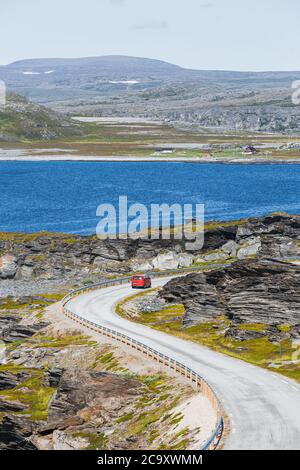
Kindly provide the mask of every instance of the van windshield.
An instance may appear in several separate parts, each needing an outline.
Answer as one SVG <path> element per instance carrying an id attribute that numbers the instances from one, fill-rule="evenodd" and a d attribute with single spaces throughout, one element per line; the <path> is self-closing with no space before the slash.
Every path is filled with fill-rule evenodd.
<path id="1" fill-rule="evenodd" d="M 143 280 L 143 276 L 134 276 L 133 279 L 136 280 Z"/>

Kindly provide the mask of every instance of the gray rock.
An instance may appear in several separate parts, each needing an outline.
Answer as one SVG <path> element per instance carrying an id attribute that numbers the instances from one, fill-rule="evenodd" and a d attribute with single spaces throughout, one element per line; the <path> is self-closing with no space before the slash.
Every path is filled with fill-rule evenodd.
<path id="1" fill-rule="evenodd" d="M 17 375 L 12 374 L 8 372 L 0 372 L 0 390 L 8 390 L 14 388 L 19 382 Z"/>
<path id="2" fill-rule="evenodd" d="M 177 260 L 178 258 L 178 263 L 179 267 L 188 267 L 192 266 L 193 262 L 193 255 L 185 253 L 186 254 L 183 253 L 179 254 L 178 253 Z"/>
<path id="3" fill-rule="evenodd" d="M 238 245 L 237 253 L 237 257 L 240 259 L 244 259 L 250 256 L 254 256 L 257 255 L 262 246 L 260 237 L 249 237 L 244 241 L 242 245 Z"/>
<path id="4" fill-rule="evenodd" d="M 156 258 L 153 259 L 152 263 L 154 268 L 157 269 L 161 270 L 176 269 L 179 267 L 179 262 L 177 254 L 172 251 L 167 252 L 159 254 Z"/>
<path id="5" fill-rule="evenodd" d="M 47 325 L 46 323 L 42 322 L 32 325 L 24 325 L 20 323 L 22 318 L 17 315 L 7 314 L 9 315 L 0 315 L 0 339 L 4 341 L 5 343 L 12 342 L 28 338 L 32 336 Z"/>
<path id="6" fill-rule="evenodd" d="M 213 263 L 217 261 L 223 261 L 228 259 L 229 257 L 229 255 L 223 252 L 218 250 L 218 251 L 211 253 L 207 254 L 203 254 L 205 255 L 199 257 L 199 256 L 195 258 L 195 262 L 198 263 Z"/>
<path id="7" fill-rule="evenodd" d="M 37 448 L 30 442 L 30 438 L 36 426 L 31 421 L 24 417 L 13 415 L 4 417 L 1 423 L 0 436 L 0 449 L 5 450 L 37 450 Z"/>
<path id="8" fill-rule="evenodd" d="M 56 367 L 54 368 L 52 368 L 47 371 L 47 375 L 49 387 L 53 387 L 55 388 L 59 386 L 62 376 L 64 372 L 64 369 Z"/>
<path id="9" fill-rule="evenodd" d="M 19 401 L 7 400 L 3 397 L 0 397 L 0 412 L 17 412 L 24 411 L 27 407 Z"/>
<path id="10" fill-rule="evenodd" d="M 17 270 L 17 272 L 15 278 L 17 280 L 31 280 L 33 277 L 33 273 L 34 271 L 32 266 L 24 265 Z"/>
<path id="11" fill-rule="evenodd" d="M 226 243 L 226 244 L 221 247 L 221 251 L 222 251 L 230 256 L 235 257 L 237 253 L 237 244 L 235 241 L 231 240 Z"/>
<path id="12" fill-rule="evenodd" d="M 60 451 L 81 450 L 86 449 L 89 445 L 89 441 L 87 438 L 75 437 L 63 431 L 55 430 L 52 436 L 52 440 L 53 450 Z"/>
<path id="13" fill-rule="evenodd" d="M 160 298 L 155 294 L 153 295 L 149 295 L 143 298 L 137 298 L 129 303 L 133 303 L 137 313 L 147 312 L 152 313 L 150 312 L 155 312 L 163 310 L 166 304 L 164 300 Z"/>
<path id="14" fill-rule="evenodd" d="M 17 259 L 14 255 L 10 254 L 6 254 L 1 257 L 0 258 L 0 278 L 5 279 L 9 279 L 14 277 L 16 273 L 17 269 Z"/>

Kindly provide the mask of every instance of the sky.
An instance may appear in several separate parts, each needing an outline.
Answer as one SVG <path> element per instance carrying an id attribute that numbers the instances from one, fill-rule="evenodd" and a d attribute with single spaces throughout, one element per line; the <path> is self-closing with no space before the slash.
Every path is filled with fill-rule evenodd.
<path id="1" fill-rule="evenodd" d="M 300 16 L 300 0 L 87 0 L 0 0 L 0 64 L 4 65 L 20 59 L 55 57 L 84 57 L 117 54 L 160 59 L 189 68 L 202 69 L 255 71 L 272 70 L 300 70 L 299 58 L 300 32 L 299 24 Z"/>

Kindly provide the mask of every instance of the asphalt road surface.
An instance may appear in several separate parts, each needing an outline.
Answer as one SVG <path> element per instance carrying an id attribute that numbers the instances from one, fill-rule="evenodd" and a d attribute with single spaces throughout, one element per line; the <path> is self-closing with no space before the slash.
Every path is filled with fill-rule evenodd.
<path id="1" fill-rule="evenodd" d="M 119 317 L 115 312 L 115 306 L 123 298 L 137 292 L 132 290 L 130 285 L 119 285 L 84 294 L 70 301 L 67 308 L 82 317 L 127 335 L 185 364 L 204 377 L 214 389 L 222 403 L 231 423 L 231 429 L 225 445 L 226 449 L 242 450 L 261 449 L 300 449 L 300 385 L 292 380 L 244 362 L 210 350 L 205 347 L 154 330 L 148 327 L 130 322 Z M 153 280 L 153 287 L 162 286 L 168 279 Z"/>

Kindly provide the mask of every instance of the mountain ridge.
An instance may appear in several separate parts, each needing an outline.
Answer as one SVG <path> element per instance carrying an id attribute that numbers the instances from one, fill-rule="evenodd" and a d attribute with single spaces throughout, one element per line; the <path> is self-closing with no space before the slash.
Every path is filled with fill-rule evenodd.
<path id="1" fill-rule="evenodd" d="M 185 67 L 167 60 L 152 58 L 141 56 L 135 56 L 116 54 L 108 54 L 110 55 L 73 57 L 51 57 L 45 58 L 45 57 L 22 59 L 5 64 L 0 65 L 0 68 L 5 67 L 12 67 L 27 66 L 31 65 L 36 66 L 51 66 L 60 65 L 66 63 L 76 65 L 106 61 L 110 60 L 115 61 L 119 60 L 123 61 L 128 60 L 133 60 L 137 62 L 145 61 L 163 65 L 183 71 L 196 72 L 226 73 L 230 74 L 231 73 L 243 75 L 264 75 L 275 74 L 281 75 L 300 74 L 300 70 L 266 70 L 262 71 L 248 70 L 243 71 L 234 69 L 213 69 L 201 68 Z"/>
<path id="2" fill-rule="evenodd" d="M 214 129 L 221 132 L 230 130 L 281 133 L 300 132 L 300 109 L 292 103 L 293 83 L 300 79 L 300 72 L 245 72 L 200 70 L 188 69 L 160 60 L 118 55 L 64 59 L 31 59 L 18 61 L 6 66 L 0 67 L 0 79 L 4 80 L 8 90 L 27 97 L 33 102 L 45 105 L 56 111 L 73 115 L 78 114 L 96 116 L 134 117 L 155 119 L 187 125 L 196 130 L 200 127 Z"/>

